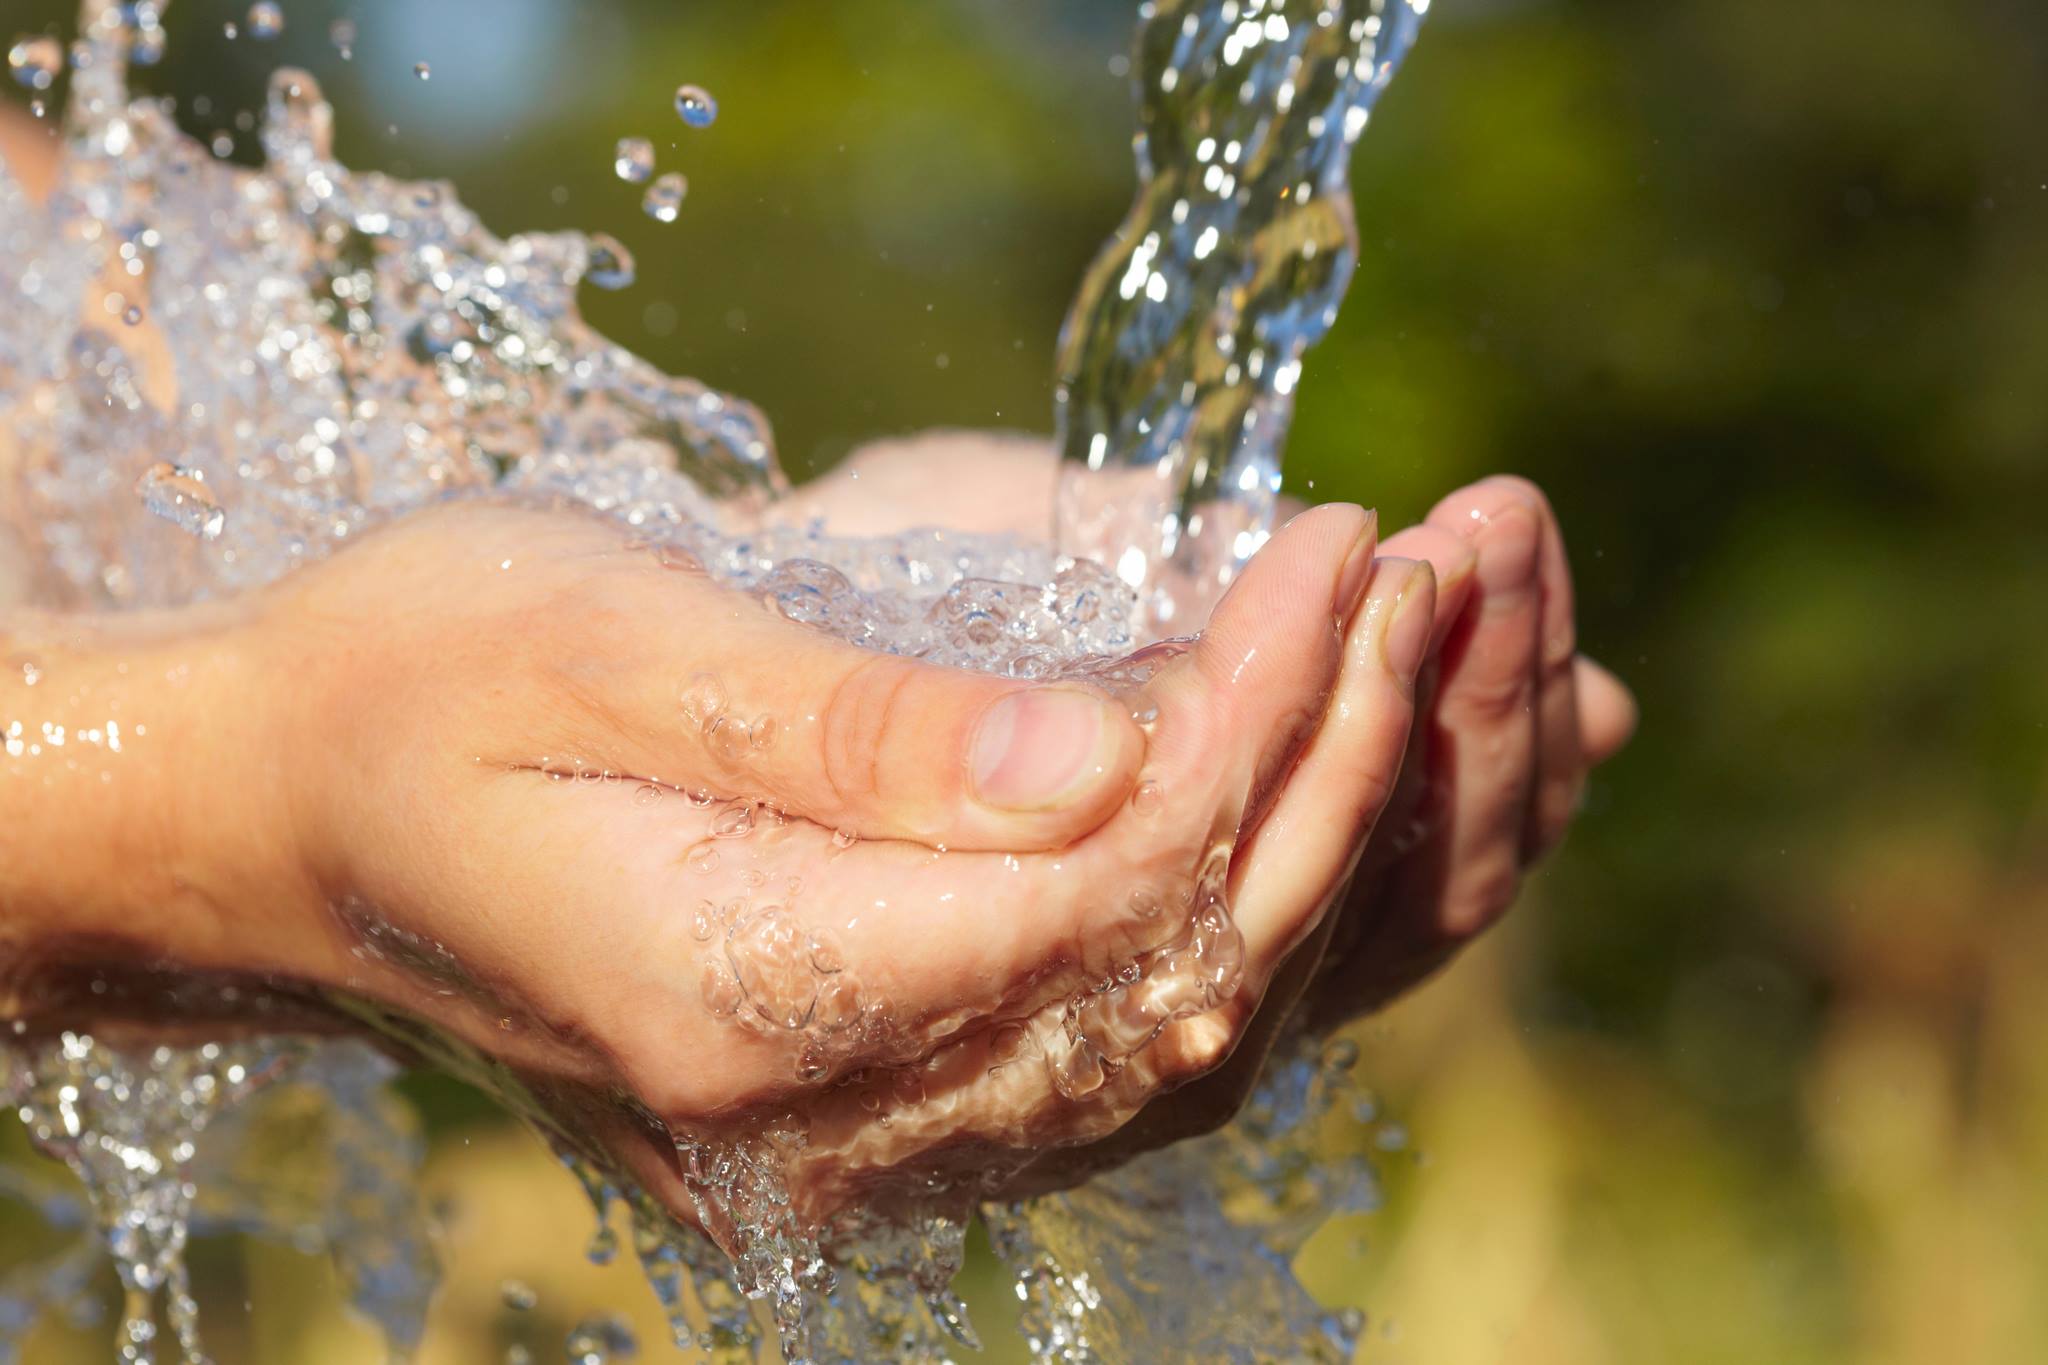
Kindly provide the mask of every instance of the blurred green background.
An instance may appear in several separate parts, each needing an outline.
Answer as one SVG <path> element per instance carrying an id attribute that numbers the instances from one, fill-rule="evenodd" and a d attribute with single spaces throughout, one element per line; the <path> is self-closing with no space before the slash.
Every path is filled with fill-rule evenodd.
<path id="1" fill-rule="evenodd" d="M 1398 526 L 1471 477 L 1516 470 L 1545 485 L 1568 528 L 1585 641 L 1640 693 L 1642 735 L 1595 783 L 1584 821 L 1502 932 L 1363 1033 L 1365 1075 L 1415 1133 L 1423 1159 L 1390 1159 L 1388 1210 L 1319 1242 L 1305 1269 L 1318 1290 L 1375 1318 L 1361 1360 L 1426 1365 L 1765 1362 L 2042 1362 L 2048 1351 L 2048 536 L 2048 13 L 2034 0 L 1443 0 L 1355 159 L 1363 259 L 1341 322 L 1308 364 L 1287 470 L 1294 493 L 1367 502 Z M 587 299 L 597 323 L 663 365 L 752 396 L 774 417 L 792 471 L 820 470 L 867 438 L 940 424 L 1046 429 L 1052 339 L 1075 281 L 1131 191 L 1125 4 L 998 0 L 287 0 L 281 41 L 225 40 L 239 5 L 177 0 L 169 59 L 152 77 L 195 132 L 232 132 L 277 62 L 311 66 L 340 108 L 340 152 L 353 165 L 448 178 L 498 231 L 571 225 L 614 232 L 640 260 L 636 287 Z M 530 1142 L 445 1085 L 414 1083 L 434 1140 L 433 1181 L 459 1206 L 429 1361 L 495 1361 L 517 1335 L 553 1359 L 560 1336 L 508 1324 L 494 1286 L 516 1272 L 566 1317 L 605 1302 L 654 1322 L 636 1278 L 583 1267 L 578 1197 Z M 215 1329 L 229 1360 L 374 1360 L 308 1260 L 221 1252 L 201 1261 L 245 1321 Z M 609 170 L 614 140 L 637 133 L 692 184 L 679 221 L 655 224 Z M 679 81 L 705 84 L 721 103 L 713 129 L 685 130 L 668 103 Z M 9 33 L 64 23 L 64 0 L 4 0 Z M 51 1335 L 43 1359 L 107 1359 L 105 1334 Z M 351 64 L 325 38 L 344 12 L 359 29 Z"/>

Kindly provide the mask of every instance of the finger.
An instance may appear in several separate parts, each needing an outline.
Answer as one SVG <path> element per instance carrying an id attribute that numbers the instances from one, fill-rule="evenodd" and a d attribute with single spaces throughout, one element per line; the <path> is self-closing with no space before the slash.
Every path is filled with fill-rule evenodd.
<path id="1" fill-rule="evenodd" d="M 1383 556 L 1376 561 L 1364 603 L 1347 633 L 1343 669 L 1327 713 L 1280 795 L 1233 862 L 1233 898 L 1250 965 L 1268 972 L 1308 934 L 1351 872 L 1395 785 L 1414 720 L 1414 685 L 1434 625 L 1435 577 L 1430 563 Z"/>
<path id="2" fill-rule="evenodd" d="M 623 735 L 636 776 L 760 799 L 834 829 L 946 847 L 1024 851 L 1064 846 L 1099 825 L 1128 797 L 1143 754 L 1144 737 L 1123 705 L 1082 684 L 1031 685 L 864 649 L 772 614 L 742 596 L 695 578 L 674 589 L 642 584 L 638 620 L 679 620 L 674 638 L 649 642 L 627 667 L 579 684 L 600 697 L 598 719 Z"/>
<path id="3" fill-rule="evenodd" d="M 1541 530 L 1537 579 L 1541 605 L 1536 664 L 1536 775 L 1523 831 L 1522 854 L 1524 865 L 1538 860 L 1561 840 L 1580 802 L 1586 766 L 1580 729 L 1574 661 L 1576 654 L 1574 591 L 1561 530 L 1546 496 L 1533 482 L 1513 476 L 1496 476 L 1484 484 L 1526 501 L 1534 510 Z"/>
<path id="4" fill-rule="evenodd" d="M 1163 693 L 1181 703 L 1181 723 L 1161 727 L 1152 740 L 1156 759 L 1166 767 L 1211 766 L 1224 757 L 1251 765 L 1248 772 L 1231 771 L 1233 807 L 1217 811 L 1236 828 L 1261 807 L 1320 720 L 1338 673 L 1341 630 L 1358 610 L 1370 578 L 1377 537 L 1375 515 L 1350 504 L 1329 504 L 1295 517 L 1254 557 L 1218 605 L 1193 652 L 1191 668 L 1165 679 Z"/>
<path id="5" fill-rule="evenodd" d="M 1404 529 L 1381 543 L 1377 553 L 1383 558 L 1405 558 L 1429 562 L 1436 582 L 1435 615 L 1427 651 L 1431 655 L 1439 651 L 1472 596 L 1477 555 L 1469 541 L 1440 527 L 1424 524 Z"/>
<path id="6" fill-rule="evenodd" d="M 1638 724 L 1638 706 L 1630 689 L 1610 671 L 1592 659 L 1580 655 L 1575 665 L 1579 706 L 1579 725 L 1588 762 L 1593 765 L 1603 764 L 1628 743 Z"/>
<path id="7" fill-rule="evenodd" d="M 1445 807 L 1435 862 L 1442 880 L 1439 913 L 1442 930 L 1456 937 L 1476 933 L 1506 910 L 1518 887 L 1523 834 L 1534 786 L 1536 743 L 1537 659 L 1542 621 L 1540 570 L 1543 531 L 1537 509 L 1514 487 L 1489 481 L 1452 495 L 1431 512 L 1428 523 L 1464 536 L 1478 555 L 1473 601 L 1444 646 L 1441 687 L 1432 737 Z"/>

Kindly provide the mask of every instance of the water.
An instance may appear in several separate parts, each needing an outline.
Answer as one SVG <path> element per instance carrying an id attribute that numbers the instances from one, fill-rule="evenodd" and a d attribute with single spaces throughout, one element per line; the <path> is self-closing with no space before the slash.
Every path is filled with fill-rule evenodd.
<path id="1" fill-rule="evenodd" d="M 1124 222 L 1091 266 L 1063 327 L 1058 357 L 1057 440 L 1066 464 L 1057 507 L 1061 549 L 1108 564 L 1143 594 L 1147 618 L 1161 632 L 1196 625 L 1267 534 L 1280 483 L 1280 456 L 1305 353 L 1331 326 L 1355 265 L 1358 244 L 1348 181 L 1349 151 L 1416 36 L 1429 0 L 1324 0 L 1313 4 L 1157 2 L 1142 6 L 1133 75 L 1139 102 L 1138 193 Z"/>
<path id="2" fill-rule="evenodd" d="M 687 126 L 696 129 L 709 128 L 717 118 L 718 108 L 716 100 L 700 86 L 686 84 L 679 87 L 675 93 L 674 104 L 678 115 Z"/>
<path id="3" fill-rule="evenodd" d="M 645 183 L 653 173 L 656 157 L 655 150 L 650 140 L 640 137 L 620 138 L 615 151 L 614 164 L 615 173 L 620 180 L 636 184 Z"/>
<path id="4" fill-rule="evenodd" d="M 1139 35 L 1143 187 L 1130 219 L 1083 285 L 1061 346 L 1062 548 L 923 531 L 867 542 L 763 519 L 785 488 L 766 423 L 744 401 L 657 371 L 589 329 L 575 310 L 576 286 L 627 287 L 632 261 L 614 240 L 567 233 L 495 238 L 443 187 L 347 170 L 330 156 L 331 113 L 309 73 L 281 70 L 270 84 L 260 173 L 224 165 L 124 87 L 126 60 L 161 53 L 160 4 L 86 0 L 66 120 L 66 179 L 45 210 L 0 176 L 0 392 L 36 395 L 18 434 L 35 459 L 25 531 L 72 602 L 109 609 L 180 604 L 264 584 L 419 506 L 485 492 L 593 508 L 660 561 L 755 591 L 788 617 L 866 647 L 1025 678 L 1083 677 L 1134 697 L 1180 644 L 1141 645 L 1193 620 L 1265 534 L 1300 355 L 1328 324 L 1352 262 L 1344 155 L 1421 14 L 1398 0 L 1147 5 Z M 1308 1301 L 1286 1261 L 1329 1213 L 1373 1202 L 1364 1164 L 1316 1159 L 1316 1138 L 1346 1069 L 1297 1042 L 1281 1053 L 1244 1119 L 1061 1196 L 986 1208 L 1021 1152 L 964 1171 L 935 1164 L 885 1209 L 853 1203 L 819 1224 L 799 1215 L 788 1193 L 811 1144 L 803 1108 L 685 1132 L 641 1111 L 623 1115 L 676 1147 L 696 1232 L 631 1183 L 590 1139 L 596 1110 L 412 1019 L 348 996 L 311 1002 L 491 1090 L 554 1145 L 600 1216 L 626 1204 L 635 1254 L 683 1342 L 719 1360 L 948 1360 L 976 1338 L 949 1285 L 978 1209 L 1015 1273 L 1038 1360 L 1122 1362 L 1157 1358 L 1342 1360 L 1357 1325 Z M 411 1143 L 376 1092 L 390 1068 L 362 1046 L 279 1038 L 175 1048 L 124 1043 L 74 1031 L 10 1042 L 7 1093 L 38 1145 L 73 1168 L 91 1195 L 99 1236 L 0 1305 L 0 1329 L 77 1300 L 80 1256 L 110 1254 L 129 1292 L 118 1340 L 125 1360 L 204 1359 L 182 1255 L 194 1227 L 220 1225 L 327 1247 L 400 1358 L 416 1343 L 433 1276 L 410 1190 Z M 635 799 L 686 801 L 705 825 L 685 864 L 706 886 L 686 923 L 704 954 L 701 1002 L 730 1029 L 793 1041 L 793 1081 L 845 1097 L 876 1127 L 919 1122 L 943 1057 L 923 1058 L 831 939 L 800 918 L 803 888 L 760 856 L 786 818 L 769 806 L 647 787 Z M 1149 936 L 1095 984 L 965 1038 L 992 1076 L 1072 1104 L 1104 1094 L 1151 1037 L 1234 993 L 1243 952 L 1224 892 L 1228 840 L 1200 849 L 1177 882 L 1129 890 L 1128 911 Z M 224 1175 L 220 1154 L 290 1086 L 319 1097 L 335 1175 L 324 1194 L 281 1212 L 273 1183 Z M 335 908 L 365 954 L 443 992 L 489 999 L 449 950 L 350 903 Z M 776 718 L 739 709 L 716 677 L 681 681 L 678 711 L 713 751 L 736 763 L 775 744 Z M 108 328 L 79 312 L 78 299 L 113 271 L 128 280 L 147 325 Z M 631 1344 L 591 1321 L 568 1344 L 589 1359 L 623 1359 Z M 675 172 L 649 185 L 648 212 L 673 220 L 685 187 Z M 684 86 L 676 109 L 697 128 L 716 118 L 709 94 Z M 46 52 L 30 38 L 9 63 L 35 89 Z M 559 780 L 617 782 L 618 775 L 575 763 L 548 771 Z"/>

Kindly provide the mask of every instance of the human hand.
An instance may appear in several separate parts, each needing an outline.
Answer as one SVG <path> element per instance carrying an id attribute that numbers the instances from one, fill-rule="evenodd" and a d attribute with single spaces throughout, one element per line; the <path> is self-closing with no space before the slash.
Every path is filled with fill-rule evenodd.
<path id="1" fill-rule="evenodd" d="M 1368 520 L 1356 509 L 1322 509 L 1280 540 L 1203 642 L 1116 704 L 1086 687 L 1023 685 L 861 651 L 794 625 L 593 517 L 466 503 L 416 515 L 247 599 L 206 609 L 203 636 L 163 612 L 149 635 L 83 645 L 84 625 L 52 617 L 39 655 L 44 698 L 149 716 L 149 740 L 110 764 L 124 811 L 151 811 L 161 833 L 136 851 L 140 883 L 118 895 L 84 877 L 29 888 L 8 907 L 41 905 L 125 931 L 151 964 L 373 1003 L 510 1065 L 562 1137 L 617 1162 L 686 1211 L 674 1134 L 715 1134 L 759 1113 L 799 1112 L 814 1135 L 790 1172 L 802 1209 L 821 1219 L 853 1196 L 991 1146 L 1069 1142 L 1114 1124 L 1151 1090 L 1210 1065 L 1230 1047 L 1234 1023 L 1193 1017 L 1243 979 L 1251 998 L 1289 926 L 1252 915 L 1191 940 L 1218 840 L 1230 840 L 1320 715 L 1338 665 L 1338 621 L 1352 616 L 1372 558 Z M 1001 1067 L 1005 1022 L 1051 1035 L 1064 1001 L 1117 968 L 1181 940 L 1193 963 L 1135 1058 L 1089 1103 L 1073 1104 L 1044 1066 Z M 4 963 L 20 982 L 63 935 L 48 935 Z M 44 1026 L 93 998 L 11 1010 Z M 1131 713 L 1156 714 L 1149 749 Z"/>
<path id="2" fill-rule="evenodd" d="M 1379 554 L 1429 562 L 1438 580 L 1437 615 L 1422 681 L 1418 738 L 1377 839 L 1364 848 L 1330 968 L 1317 1015 L 1327 1024 L 1386 1004 L 1499 919 L 1517 895 L 1522 876 L 1562 840 L 1577 809 L 1587 772 L 1622 748 L 1636 725 L 1635 702 L 1618 678 L 1576 651 L 1574 592 L 1561 526 L 1543 492 L 1527 480 L 1502 475 L 1447 494 L 1422 523 L 1386 538 Z M 996 534 L 1044 535 L 1059 463 L 1044 441 L 1030 437 L 966 431 L 929 433 L 864 447 L 790 501 L 790 511 L 867 535 L 923 524 L 958 525 Z M 1261 836 L 1292 860 L 1293 838 L 1274 829 Z"/>
<path id="3" fill-rule="evenodd" d="M 1382 556 L 1428 562 L 1438 581 L 1436 612 L 1418 694 L 1422 719 L 1374 833 L 1374 803 L 1341 782 L 1318 783 L 1299 772 L 1289 785 L 1309 794 L 1269 815 L 1240 845 L 1232 879 L 1297 903 L 1320 903 L 1316 927 L 1279 973 L 1229 1061 L 1096 1146 L 1051 1154 L 1024 1178 L 1042 1184 L 1068 1183 L 1093 1167 L 1216 1125 L 1236 1111 L 1282 1022 L 1298 1011 L 1321 1030 L 1380 1007 L 1430 973 L 1506 912 L 1524 872 L 1560 841 L 1576 808 L 1586 771 L 1623 746 L 1636 720 L 1633 700 L 1612 674 L 1575 653 L 1571 583 L 1560 528 L 1542 492 L 1523 480 L 1500 477 L 1451 494 L 1424 521 L 1384 542 Z M 869 447 L 810 488 L 810 515 L 845 514 L 869 532 L 978 512 L 989 531 L 1034 534 L 1038 529 L 1008 509 L 1043 507 L 1050 497 L 1057 464 L 1041 442 L 947 432 Z M 1349 659 L 1319 743 L 1338 749 L 1343 728 L 1371 723 L 1374 709 L 1345 698 L 1353 675 Z"/>

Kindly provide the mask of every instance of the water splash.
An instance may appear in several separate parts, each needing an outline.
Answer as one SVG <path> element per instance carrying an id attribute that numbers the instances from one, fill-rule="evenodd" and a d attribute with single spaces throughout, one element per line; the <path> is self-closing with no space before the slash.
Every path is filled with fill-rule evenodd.
<path id="1" fill-rule="evenodd" d="M 33 464 L 26 532 L 77 603 L 108 607 L 183 603 L 264 584 L 417 507 L 486 490 L 581 505 L 616 519 L 659 558 L 755 591 L 784 615 L 863 646 L 1027 679 L 1078 676 L 1130 691 L 1173 649 L 1128 657 L 1165 625 L 1188 618 L 1262 535 L 1299 353 L 1326 327 L 1351 263 L 1342 156 L 1421 14 L 1404 0 L 1147 6 L 1137 67 L 1146 89 L 1145 187 L 1129 228 L 1091 272 L 1062 342 L 1062 392 L 1063 524 L 1069 538 L 1113 531 L 1095 514 L 1141 473 L 1170 504 L 1102 566 L 1049 547 L 930 531 L 855 541 L 763 518 L 785 486 L 765 423 L 745 402 L 657 371 L 587 328 L 574 307 L 577 285 L 626 286 L 632 263 L 615 241 L 569 233 L 495 238 L 443 187 L 347 170 L 331 157 L 332 114 L 310 74 L 284 69 L 271 81 L 259 174 L 221 163 L 125 88 L 125 64 L 161 53 L 160 3 L 85 0 L 70 93 L 63 184 L 39 207 L 0 171 L 0 283 L 19 304 L 0 326 L 0 392 L 36 397 L 15 409 Z M 339 997 L 330 1007 L 495 1093 L 553 1140 L 603 1219 L 623 1202 L 639 1260 L 683 1342 L 721 1360 L 948 1360 L 975 1335 L 949 1285 L 976 1209 L 1009 1168 L 932 1175 L 923 1198 L 810 1227 L 792 1209 L 787 1174 L 810 1140 L 799 1116 L 766 1116 L 747 1130 L 670 1133 L 701 1234 L 601 1165 L 511 1071 L 409 1020 Z M 1336 1337 L 1285 1268 L 1303 1225 L 1368 1197 L 1369 1171 L 1315 1163 L 1295 1138 L 1326 1105 L 1309 1061 L 1277 1067 L 1248 1116 L 1221 1137 L 1167 1151 L 1079 1192 L 989 1214 L 1023 1292 L 1040 1360 L 1148 1360 L 1144 1341 L 1236 1353 Z M 201 1156 L 254 1097 L 251 1075 L 280 1090 L 288 1073 L 325 1097 L 337 1151 L 408 1150 L 377 1117 L 383 1065 L 361 1047 L 286 1040 L 128 1053 L 73 1034 L 9 1045 L 10 1086 L 40 1144 L 79 1171 L 131 1296 L 121 1343 L 133 1361 L 151 1358 L 156 1297 L 187 1361 L 202 1358 L 182 1265 L 183 1238 L 216 1202 L 231 1225 L 276 1234 L 268 1187 L 211 1174 Z M 1180 889 L 1130 908 L 1162 926 L 1153 948 L 984 1041 L 990 1070 L 1036 1065 L 1061 1096 L 1088 1096 L 1165 1025 L 1230 997 L 1243 951 L 1221 892 L 1228 850 L 1216 849 Z M 784 910 L 799 891 L 744 882 L 706 897 L 691 924 L 724 948 L 704 983 L 706 1003 L 745 1029 L 800 1033 L 799 1080 L 833 1078 L 887 1023 L 827 941 L 799 931 Z M 336 1158 L 351 1173 L 318 1211 L 356 1295 L 402 1353 L 417 1339 L 433 1272 L 409 1226 L 406 1172 Z M 174 405 L 162 354 L 80 316 L 76 301 L 114 271 L 129 282 L 177 369 Z M 701 688 L 683 703 L 714 753 L 741 763 L 772 741 L 773 723 Z M 728 802 L 685 861 L 703 878 L 746 876 L 741 850 L 768 809 Z M 908 1063 L 843 1078 L 878 1123 L 926 1103 L 924 1081 Z M 365 949 L 443 982 L 467 978 L 365 911 Z M 0 1299 L 0 1329 L 77 1297 L 68 1256 L 36 1288 Z M 716 116 L 710 96 L 685 86 L 677 112 L 696 127 Z M 584 1344 L 606 1359 L 624 1348 L 595 1327 Z"/>

